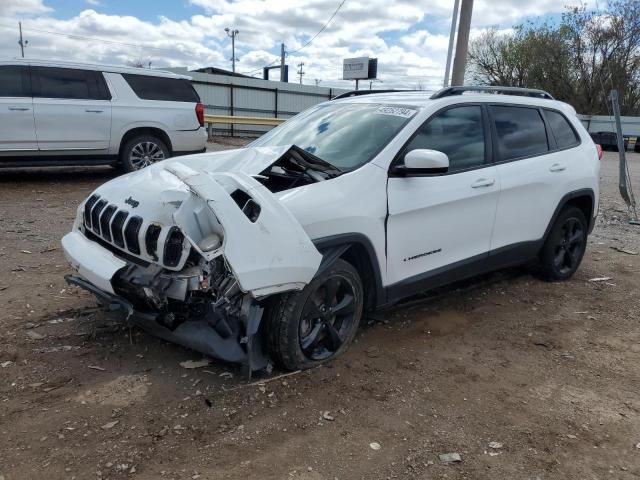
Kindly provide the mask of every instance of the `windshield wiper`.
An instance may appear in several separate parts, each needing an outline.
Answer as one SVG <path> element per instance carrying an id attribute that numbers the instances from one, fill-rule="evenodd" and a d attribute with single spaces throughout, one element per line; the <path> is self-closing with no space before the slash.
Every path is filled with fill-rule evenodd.
<path id="1" fill-rule="evenodd" d="M 289 152 L 297 164 L 305 169 L 318 171 L 327 175 L 327 178 L 333 178 L 338 176 L 343 173 L 341 169 L 303 149 L 294 144 L 290 149 Z"/>

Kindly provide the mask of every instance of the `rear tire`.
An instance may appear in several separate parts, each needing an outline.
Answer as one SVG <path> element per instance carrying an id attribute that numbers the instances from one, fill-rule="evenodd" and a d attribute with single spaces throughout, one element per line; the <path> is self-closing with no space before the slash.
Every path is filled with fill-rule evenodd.
<path id="1" fill-rule="evenodd" d="M 170 157 L 170 151 L 164 142 L 158 138 L 152 135 L 140 135 L 129 139 L 122 148 L 120 160 L 125 171 L 130 172 L 142 169 L 147 166 Z"/>
<path id="2" fill-rule="evenodd" d="M 275 299 L 269 310 L 265 327 L 265 332 L 271 356 L 278 365 L 287 370 L 307 369 L 334 359 L 343 352 L 355 337 L 362 316 L 364 295 L 361 279 L 356 269 L 346 261 L 338 259 L 332 266 L 312 280 L 303 290 L 284 294 Z"/>
<path id="3" fill-rule="evenodd" d="M 547 279 L 552 281 L 569 279 L 579 267 L 586 249 L 588 226 L 583 212 L 578 207 L 567 207 L 561 211 L 552 228 L 546 240 L 540 255 L 543 274 Z"/>

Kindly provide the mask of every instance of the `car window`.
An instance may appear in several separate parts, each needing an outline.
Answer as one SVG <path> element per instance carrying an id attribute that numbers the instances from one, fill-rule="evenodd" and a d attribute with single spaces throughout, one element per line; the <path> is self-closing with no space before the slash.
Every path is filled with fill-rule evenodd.
<path id="1" fill-rule="evenodd" d="M 477 105 L 469 105 L 451 108 L 437 114 L 427 121 L 420 129 L 404 150 L 404 154 L 415 149 L 431 149 L 445 153 L 449 158 L 449 171 L 456 171 L 479 166 L 485 163 L 485 141 L 481 107 Z"/>
<path id="2" fill-rule="evenodd" d="M 136 74 L 122 74 L 122 76 L 139 98 L 147 100 L 172 101 L 198 103 L 200 102 L 200 98 L 189 80 Z"/>
<path id="3" fill-rule="evenodd" d="M 556 142 L 558 148 L 567 148 L 578 144 L 579 140 L 576 133 L 565 116 L 558 112 L 550 110 L 545 110 L 545 115 L 555 138 Z"/>
<path id="4" fill-rule="evenodd" d="M 497 134 L 499 156 L 501 160 L 508 160 L 542 154 L 549 150 L 547 137 L 544 122 L 537 108 L 505 106 L 490 106 L 491 111 Z"/>
<path id="5" fill-rule="evenodd" d="M 101 72 L 89 70 L 73 69 L 54 67 L 37 67 L 31 67 L 32 78 L 34 81 L 33 93 L 35 97 L 49 98 L 72 99 L 107 100 L 111 97 Z"/>
<path id="6" fill-rule="evenodd" d="M 0 97 L 30 97 L 29 78 L 28 68 L 21 66 L 0 66 Z"/>
<path id="7" fill-rule="evenodd" d="M 367 103 L 327 102 L 306 110 L 267 133 L 250 145 L 253 146 L 276 146 L 295 145 L 324 160 L 343 171 L 350 171 L 358 168 L 371 160 L 392 140 L 417 112 L 416 107 Z"/>

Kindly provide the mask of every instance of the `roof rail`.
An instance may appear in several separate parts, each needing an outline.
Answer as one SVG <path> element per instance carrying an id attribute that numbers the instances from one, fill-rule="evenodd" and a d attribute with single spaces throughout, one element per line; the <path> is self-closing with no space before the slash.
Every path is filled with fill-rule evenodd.
<path id="1" fill-rule="evenodd" d="M 534 89 L 517 87 L 499 86 L 454 86 L 444 88 L 433 94 L 430 98 L 435 99 L 462 94 L 466 92 L 482 92 L 507 95 L 524 96 L 555 100 L 548 92 L 538 89 Z"/>
<path id="2" fill-rule="evenodd" d="M 407 90 L 385 89 L 381 89 L 377 90 L 355 90 L 346 92 L 338 95 L 332 98 L 332 100 L 351 97 L 366 95 L 372 94 L 385 93 L 402 92 L 406 92 L 417 91 L 415 90 Z"/>

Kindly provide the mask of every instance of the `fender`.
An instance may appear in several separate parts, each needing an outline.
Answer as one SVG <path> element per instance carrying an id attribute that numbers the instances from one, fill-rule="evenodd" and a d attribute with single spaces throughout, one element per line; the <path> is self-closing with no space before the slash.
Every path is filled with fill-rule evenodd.
<path id="1" fill-rule="evenodd" d="M 542 238 L 541 244 L 543 246 L 558 216 L 562 210 L 567 204 L 572 199 L 584 196 L 589 196 L 591 200 L 591 213 L 590 218 L 587 219 L 588 225 L 588 234 L 591 234 L 595 225 L 595 195 L 593 190 L 589 188 L 581 189 L 570 192 L 564 195 L 559 202 L 553 214 Z"/>
<path id="2" fill-rule="evenodd" d="M 364 234 L 356 232 L 333 235 L 312 240 L 317 250 L 324 256 L 321 264 L 319 270 L 328 268 L 334 262 L 350 249 L 354 245 L 359 245 L 363 247 L 366 253 L 373 275 L 372 281 L 374 289 L 373 293 L 375 296 L 373 305 L 376 309 L 384 306 L 387 302 L 385 291 L 382 284 L 382 279 L 378 259 L 372 243 Z"/>

